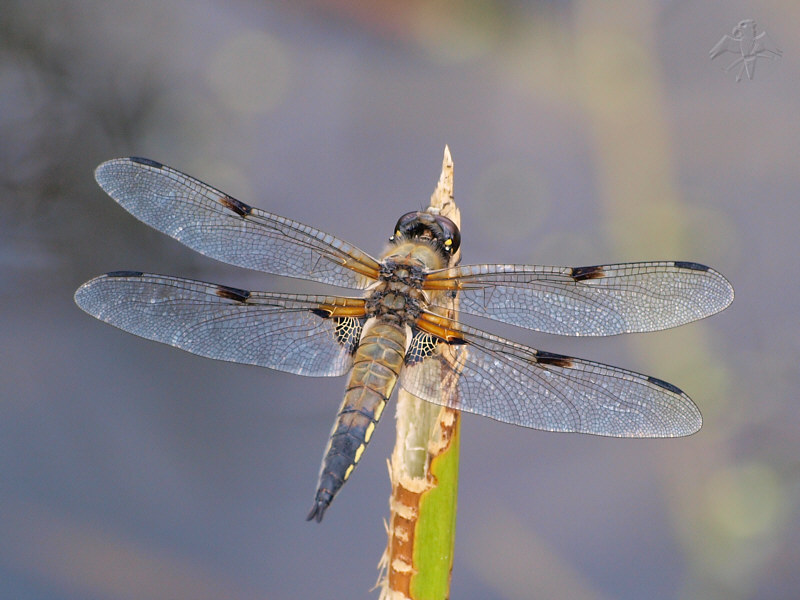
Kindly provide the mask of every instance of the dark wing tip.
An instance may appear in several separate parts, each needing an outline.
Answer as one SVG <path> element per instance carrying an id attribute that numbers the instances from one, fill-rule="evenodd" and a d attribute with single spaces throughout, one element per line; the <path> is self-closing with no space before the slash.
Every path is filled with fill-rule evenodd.
<path id="1" fill-rule="evenodd" d="M 655 377 L 649 376 L 647 378 L 649 382 L 655 385 L 665 389 L 669 391 L 678 395 L 685 396 L 684 392 L 676 386 L 670 383 Z"/>
<path id="2" fill-rule="evenodd" d="M 132 156 L 128 159 L 132 162 L 141 164 L 155 168 L 161 169 L 165 166 L 163 164 L 148 158 Z"/>
<path id="3" fill-rule="evenodd" d="M 318 523 L 321 523 L 325 512 L 329 505 L 329 503 L 322 501 L 316 501 L 312 506 L 311 510 L 307 516 L 305 521 L 310 521 L 314 520 Z"/>
<path id="4" fill-rule="evenodd" d="M 708 266 L 694 262 L 686 261 L 675 261 L 674 263 L 675 267 L 680 268 L 698 271 L 708 271 L 711 269 Z"/>
<path id="5" fill-rule="evenodd" d="M 124 270 L 120 270 L 118 271 L 114 271 L 106 273 L 106 277 L 114 278 L 129 277 L 141 277 L 144 273 L 140 271 Z"/>

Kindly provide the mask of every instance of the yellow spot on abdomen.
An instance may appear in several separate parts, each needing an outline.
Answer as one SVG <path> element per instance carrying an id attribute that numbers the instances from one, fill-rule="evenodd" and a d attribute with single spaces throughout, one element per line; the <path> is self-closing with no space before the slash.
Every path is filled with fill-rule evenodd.
<path id="1" fill-rule="evenodd" d="M 374 422 L 370 422 L 370 423 L 367 427 L 365 433 L 365 442 L 369 442 L 375 428 L 375 424 Z M 363 449 L 363 444 L 362 447 Z"/>
<path id="2" fill-rule="evenodd" d="M 385 407 L 386 402 L 385 401 L 381 401 L 379 405 L 376 408 L 374 412 L 374 421 L 378 421 L 380 418 L 383 411 Z"/>
<path id="3" fill-rule="evenodd" d="M 354 468 L 354 466 L 352 463 L 347 469 L 345 472 L 344 476 L 344 480 L 347 480 L 352 472 Z"/>
<path id="4" fill-rule="evenodd" d="M 365 449 L 365 444 L 361 444 L 356 451 L 354 461 L 357 463 L 360 459 Z"/>

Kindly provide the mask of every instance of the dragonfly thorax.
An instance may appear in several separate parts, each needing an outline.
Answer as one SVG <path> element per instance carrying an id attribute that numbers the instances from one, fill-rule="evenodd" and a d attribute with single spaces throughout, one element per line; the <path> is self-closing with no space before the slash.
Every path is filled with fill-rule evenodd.
<path id="1" fill-rule="evenodd" d="M 394 283 L 415 288 L 420 290 L 426 270 L 424 262 L 419 258 L 412 255 L 405 256 L 393 256 L 383 261 L 380 271 L 380 281 L 387 283 Z"/>
<path id="2" fill-rule="evenodd" d="M 421 259 L 411 254 L 403 257 L 395 255 L 384 260 L 381 266 L 380 279 L 373 289 L 365 304 L 368 316 L 374 316 L 402 324 L 413 324 L 428 301 L 427 297 L 422 289 L 422 284 L 427 271 Z"/>
<path id="3" fill-rule="evenodd" d="M 423 306 L 424 298 L 421 292 L 410 288 L 402 289 L 393 289 L 389 285 L 376 288 L 365 303 L 367 317 L 378 317 L 387 321 L 391 321 L 401 324 L 413 324 L 419 316 Z"/>

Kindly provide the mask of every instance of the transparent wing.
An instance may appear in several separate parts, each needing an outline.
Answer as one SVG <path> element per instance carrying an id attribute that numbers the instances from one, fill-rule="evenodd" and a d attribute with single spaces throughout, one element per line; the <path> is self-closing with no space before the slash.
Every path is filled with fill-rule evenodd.
<path id="1" fill-rule="evenodd" d="M 104 162 L 96 169 L 95 176 L 100 186 L 127 211 L 143 222 L 205 255 L 230 264 L 275 274 L 313 280 L 333 285 L 362 289 L 368 286 L 378 275 L 379 265 L 377 261 L 356 247 L 314 228 L 249 206 L 198 180 L 154 161 L 140 158 L 124 158 Z"/>
<path id="2" fill-rule="evenodd" d="M 521 265 L 476 265 L 451 268 L 429 273 L 423 286 L 428 289 L 455 289 L 459 291 L 460 311 L 543 332 L 577 336 L 601 336 L 667 329 L 709 316 L 726 308 L 733 301 L 733 288 L 723 276 L 711 268 L 696 263 L 674 262 L 646 262 L 578 267 L 527 266 Z"/>
<path id="3" fill-rule="evenodd" d="M 255 292 L 180 278 L 134 272 L 117 272 L 95 278 L 82 285 L 75 293 L 75 300 L 79 307 L 96 318 L 141 337 L 171 345 L 201 356 L 238 363 L 251 364 L 302 375 L 317 376 L 339 376 L 349 369 L 360 335 L 361 321 L 324 318 L 325 308 L 341 302 L 364 303 L 361 299 Z"/>
<path id="4" fill-rule="evenodd" d="M 413 338 L 410 353 L 401 375 L 400 384 L 412 394 L 425 400 L 512 424 L 548 431 L 577 432 L 616 437 L 674 437 L 688 435 L 697 431 L 702 423 L 701 415 L 689 397 L 673 385 L 652 377 L 589 361 L 540 351 L 461 325 L 460 337 L 449 344 L 424 333 Z M 456 380 L 456 393 L 442 398 L 442 381 Z M 459 354 L 454 365 L 442 356 L 448 346 Z"/>

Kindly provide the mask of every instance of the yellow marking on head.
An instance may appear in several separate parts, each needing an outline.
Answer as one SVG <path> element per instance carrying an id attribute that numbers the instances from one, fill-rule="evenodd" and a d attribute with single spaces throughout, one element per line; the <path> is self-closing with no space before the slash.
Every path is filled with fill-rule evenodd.
<path id="1" fill-rule="evenodd" d="M 375 424 L 374 422 L 370 422 L 370 423 L 367 427 L 365 433 L 365 442 L 369 441 L 372 435 L 375 428 Z"/>
<path id="2" fill-rule="evenodd" d="M 352 472 L 354 468 L 354 466 L 352 463 L 347 469 L 345 472 L 344 476 L 344 480 L 347 480 Z"/>
<path id="3" fill-rule="evenodd" d="M 383 411 L 385 407 L 386 402 L 385 401 L 381 401 L 379 405 L 377 407 L 374 412 L 374 421 L 378 421 L 380 418 Z"/>
<path id="4" fill-rule="evenodd" d="M 356 451 L 354 461 L 357 463 L 360 459 L 364 451 L 366 446 L 365 444 L 361 444 Z"/>
<path id="5" fill-rule="evenodd" d="M 446 241 L 445 239 L 444 245 L 449 247 L 450 246 L 453 244 L 452 239 L 447 239 Z"/>

